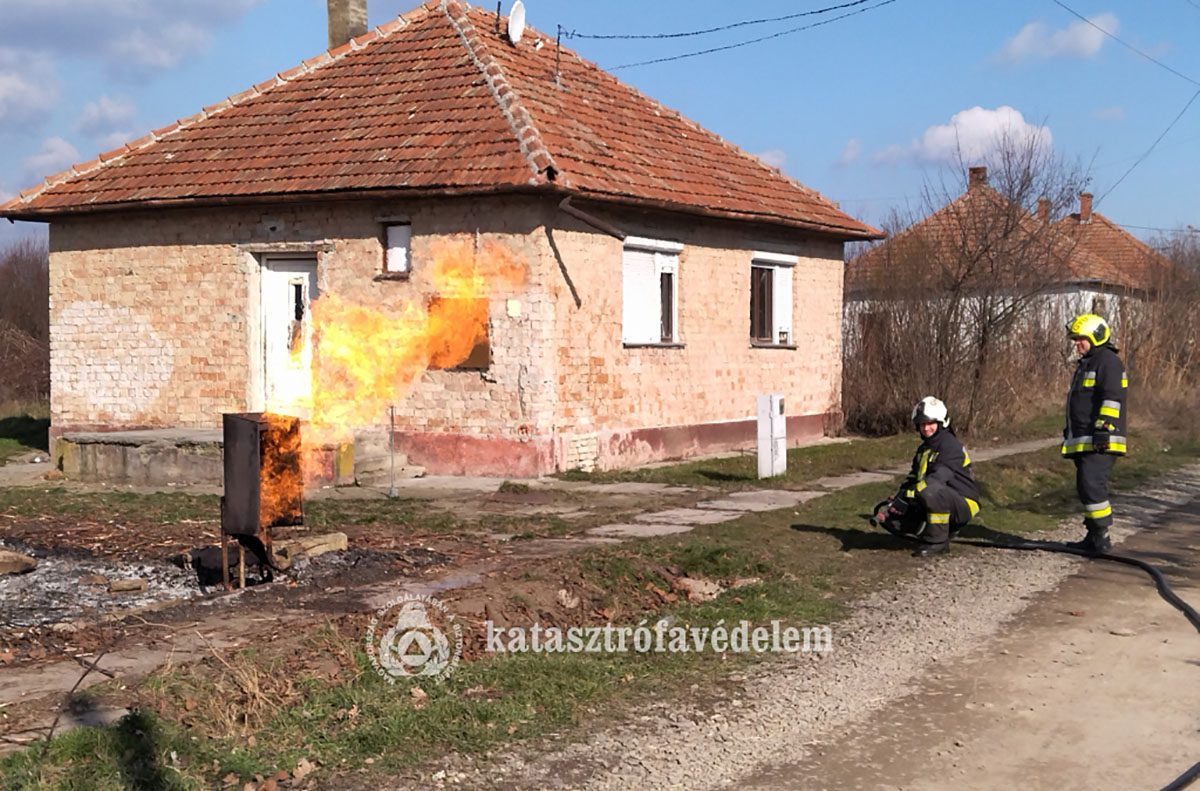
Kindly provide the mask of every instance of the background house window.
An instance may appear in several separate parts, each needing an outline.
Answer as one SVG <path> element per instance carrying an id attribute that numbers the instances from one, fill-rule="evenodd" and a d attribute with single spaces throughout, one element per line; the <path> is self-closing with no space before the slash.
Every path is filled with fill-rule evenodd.
<path id="1" fill-rule="evenodd" d="M 657 240 L 629 237 L 623 250 L 622 284 L 623 309 L 622 318 L 622 341 L 627 344 L 678 343 L 678 255 L 682 248 L 682 244 Z"/>
<path id="2" fill-rule="evenodd" d="M 407 223 L 388 223 L 384 225 L 386 250 L 384 272 L 390 274 L 409 274 L 411 267 L 411 225 Z"/>
<path id="3" fill-rule="evenodd" d="M 751 262 L 750 275 L 750 338 L 754 343 L 789 345 L 795 343 L 792 329 L 793 281 L 792 274 L 799 257 L 784 254 L 756 252 Z"/>

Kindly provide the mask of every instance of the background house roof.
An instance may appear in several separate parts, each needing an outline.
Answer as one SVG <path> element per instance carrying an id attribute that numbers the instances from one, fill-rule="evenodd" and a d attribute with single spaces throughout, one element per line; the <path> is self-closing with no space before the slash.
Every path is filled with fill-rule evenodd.
<path id="1" fill-rule="evenodd" d="M 537 31 L 528 30 L 517 47 L 508 42 L 497 14 L 443 0 L 421 7 L 198 114 L 57 175 L 0 206 L 0 216 L 37 220 L 87 211 L 345 194 L 411 192 L 457 194 L 539 189 L 625 203 L 801 227 L 847 239 L 880 238 L 879 231 L 842 213 L 832 202 L 624 84 Z"/>
<path id="2" fill-rule="evenodd" d="M 1055 223 L 1055 228 L 1074 240 L 1075 249 L 1093 258 L 1105 261 L 1107 282 L 1129 289 L 1146 289 L 1159 282 L 1174 269 L 1174 265 L 1162 255 L 1121 228 L 1117 226 L 1104 216 L 1090 210 L 1090 194 L 1086 198 L 1087 208 L 1087 221 L 1080 221 L 1083 211 L 1065 216 Z"/>
<path id="3" fill-rule="evenodd" d="M 1028 267 L 1041 267 L 1045 284 L 1104 286 L 1136 290 L 1150 287 L 1151 260 L 1170 266 L 1166 260 L 1103 218 L 1093 224 L 1098 228 L 1079 223 L 1079 215 L 1070 215 L 1051 224 L 1009 201 L 986 183 L 986 169 L 974 167 L 968 190 L 952 202 L 888 240 L 869 249 L 847 263 L 845 287 L 848 294 L 882 290 L 895 281 L 900 268 L 918 259 L 927 270 L 939 270 L 948 277 L 955 277 L 974 255 L 986 256 L 999 263 L 1000 271 L 992 270 L 985 274 L 997 275 L 1009 282 L 1036 285 L 1038 278 L 1029 276 Z"/>

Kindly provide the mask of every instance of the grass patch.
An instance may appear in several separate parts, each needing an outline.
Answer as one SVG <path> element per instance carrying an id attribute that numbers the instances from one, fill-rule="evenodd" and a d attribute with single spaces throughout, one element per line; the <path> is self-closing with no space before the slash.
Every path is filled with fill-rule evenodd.
<path id="1" fill-rule="evenodd" d="M 48 431 L 50 422 L 48 418 L 33 417 L 27 414 L 0 418 L 0 464 L 17 455 L 32 451 L 48 452 Z"/>
<path id="2" fill-rule="evenodd" d="M 640 482 L 687 486 L 713 486 L 731 489 L 766 488 L 798 488 L 822 477 L 893 466 L 910 460 L 915 445 L 911 436 L 867 438 L 788 450 L 787 470 L 785 474 L 766 479 L 757 478 L 757 456 L 750 454 L 628 470 L 588 473 L 573 471 L 560 474 L 561 479 L 597 483 Z"/>
<path id="3" fill-rule="evenodd" d="M 526 494 L 530 492 L 530 486 L 526 483 L 504 480 L 499 486 L 497 491 L 501 493 L 520 494 Z"/>
<path id="4" fill-rule="evenodd" d="M 145 494 L 126 492 L 82 492 L 49 486 L 45 487 L 27 487 L 0 489 L 0 512 L 19 516 L 68 515 L 84 516 L 95 521 L 145 521 L 163 523 L 176 523 L 184 521 L 219 520 L 219 497 L 215 495 L 197 495 L 181 493 Z"/>

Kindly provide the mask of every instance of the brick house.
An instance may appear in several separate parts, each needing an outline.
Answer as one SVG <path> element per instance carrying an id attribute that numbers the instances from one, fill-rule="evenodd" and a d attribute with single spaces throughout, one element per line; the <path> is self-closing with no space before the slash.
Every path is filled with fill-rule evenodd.
<path id="1" fill-rule="evenodd" d="M 50 223 L 52 440 L 66 432 L 218 427 L 223 412 L 288 411 L 296 394 L 311 386 L 320 356 L 277 355 L 314 298 L 328 294 L 385 311 L 430 301 L 428 266 L 437 244 L 455 240 L 504 247 L 529 270 L 521 292 L 487 304 L 486 338 L 467 365 L 426 370 L 395 400 L 396 446 L 432 473 L 528 476 L 575 468 L 613 468 L 753 445 L 756 395 L 785 393 L 792 444 L 814 437 L 840 415 L 843 242 L 879 238 L 880 232 L 841 213 L 835 204 L 631 88 L 532 29 L 513 44 L 498 15 L 455 2 L 431 2 L 367 33 L 363 0 L 355 0 L 359 35 L 289 71 L 114 151 L 52 177 L 0 206 L 0 216 Z M 387 427 L 386 409 L 358 432 Z"/>

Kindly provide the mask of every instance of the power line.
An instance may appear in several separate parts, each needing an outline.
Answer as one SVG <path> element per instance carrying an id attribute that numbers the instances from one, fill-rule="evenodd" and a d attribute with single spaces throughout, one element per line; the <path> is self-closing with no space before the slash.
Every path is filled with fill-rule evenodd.
<path id="1" fill-rule="evenodd" d="M 1167 127 L 1158 137 L 1142 156 L 1138 158 L 1122 176 L 1102 195 L 1097 199 L 1096 203 L 1099 204 L 1109 194 L 1135 169 L 1150 155 L 1158 144 L 1183 116 L 1200 95 L 1200 90 L 1197 90 Z"/>
<path id="2" fill-rule="evenodd" d="M 1097 25 L 1093 22 L 1066 5 L 1060 0 L 1052 0 L 1054 3 L 1110 38 L 1139 55 L 1164 69 L 1200 88 L 1200 82 L 1194 80 L 1139 49 L 1124 41 L 1112 33 Z"/>
<path id="3" fill-rule="evenodd" d="M 1199 4 L 1193 0 L 1186 0 L 1184 1 L 1188 3 L 1199 10 L 1200 10 L 1200 4 Z"/>
<path id="4" fill-rule="evenodd" d="M 1112 222 L 1120 227 L 1133 229 L 1166 232 L 1193 233 L 1193 234 L 1200 233 L 1200 229 L 1189 226 L 1184 228 L 1173 228 L 1157 227 L 1134 225 Z"/>
<path id="5" fill-rule="evenodd" d="M 896 2 L 896 0 L 884 0 L 878 4 L 847 13 L 839 16 L 765 36 L 737 43 L 684 54 L 625 64 L 606 68 L 607 71 L 611 71 L 684 59 L 733 49 L 777 38 L 824 25 L 878 8 Z"/>
<path id="6" fill-rule="evenodd" d="M 796 18 L 827 13 L 864 4 L 871 0 L 854 0 L 843 4 L 815 10 L 774 17 L 743 21 L 707 29 L 688 32 L 648 34 L 622 34 L 604 35 L 580 33 L 576 31 L 564 31 L 564 37 L 569 38 L 579 38 L 605 40 L 666 39 L 687 37 L 707 34 L 745 26 L 790 20 Z"/>

